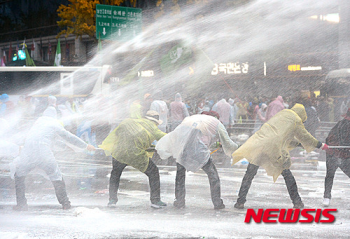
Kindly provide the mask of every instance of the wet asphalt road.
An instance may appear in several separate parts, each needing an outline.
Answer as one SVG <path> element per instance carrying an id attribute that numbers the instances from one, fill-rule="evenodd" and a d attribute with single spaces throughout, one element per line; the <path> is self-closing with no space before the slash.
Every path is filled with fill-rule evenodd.
<path id="1" fill-rule="evenodd" d="M 174 193 L 175 167 L 160 166 L 162 200 L 168 203 L 168 207 L 158 210 L 150 208 L 149 198 L 148 181 L 147 177 L 141 173 L 128 167 L 123 173 L 120 187 L 119 200 L 116 208 L 110 209 L 106 207 L 108 200 L 108 177 L 97 180 L 92 180 L 92 188 L 83 188 L 77 181 L 77 177 L 66 176 L 68 192 L 73 208 L 67 211 L 61 210 L 55 198 L 53 188 L 49 182 L 39 176 L 27 178 L 27 192 L 29 211 L 25 212 L 16 212 L 11 209 L 15 202 L 13 185 L 8 185 L 9 189 L 0 199 L 0 203 L 3 207 L 0 211 L 0 238 L 349 238 L 350 232 L 350 190 L 348 177 L 338 170 L 335 179 L 332 193 L 333 197 L 330 208 L 335 208 L 339 211 L 335 214 L 336 222 L 329 224 L 314 223 L 306 224 L 295 223 L 287 224 L 244 223 L 246 209 L 242 210 L 234 209 L 234 205 L 245 170 L 245 166 L 238 165 L 233 168 L 217 168 L 221 179 L 222 195 L 226 208 L 219 211 L 214 210 L 211 202 L 208 179 L 203 170 L 196 173 L 187 172 L 186 181 L 186 208 L 181 210 L 175 209 L 172 205 Z M 277 182 L 273 183 L 272 177 L 267 176 L 263 169 L 259 169 L 247 197 L 246 208 L 291 208 L 292 204 L 282 177 L 278 178 Z M 295 164 L 292 169 L 298 184 L 300 194 L 307 208 L 322 208 L 322 200 L 324 185 L 325 169 L 321 166 L 317 167 L 309 163 L 307 164 Z"/>

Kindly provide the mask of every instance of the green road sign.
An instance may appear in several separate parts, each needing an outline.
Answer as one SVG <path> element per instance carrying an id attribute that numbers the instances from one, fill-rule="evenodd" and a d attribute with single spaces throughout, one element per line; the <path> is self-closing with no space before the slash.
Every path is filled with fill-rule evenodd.
<path id="1" fill-rule="evenodd" d="M 98 38 L 105 39 L 125 41 L 129 40 L 136 36 L 142 32 L 142 10 L 138 8 L 132 8 L 115 6 L 96 4 L 96 37 Z"/>

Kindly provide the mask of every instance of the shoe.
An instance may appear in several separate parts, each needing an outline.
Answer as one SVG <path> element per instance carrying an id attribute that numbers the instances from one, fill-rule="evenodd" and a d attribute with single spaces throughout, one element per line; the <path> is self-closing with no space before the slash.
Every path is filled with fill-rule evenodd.
<path id="1" fill-rule="evenodd" d="M 324 207 L 328 207 L 330 204 L 330 200 L 332 200 L 328 198 L 324 198 L 323 201 L 323 205 Z"/>
<path id="2" fill-rule="evenodd" d="M 240 203 L 237 202 L 234 206 L 234 208 L 240 209 L 244 209 L 244 204 Z"/>
<path id="3" fill-rule="evenodd" d="M 28 205 L 26 204 L 22 205 L 17 205 L 13 206 L 13 210 L 18 211 L 28 211 Z"/>
<path id="4" fill-rule="evenodd" d="M 214 206 L 214 209 L 217 210 L 224 209 L 225 207 L 225 206 L 222 202 L 222 204 L 218 206 Z"/>
<path id="5" fill-rule="evenodd" d="M 157 209 L 159 209 L 167 206 L 167 204 L 161 201 L 159 201 L 155 203 L 151 203 L 151 207 Z"/>
<path id="6" fill-rule="evenodd" d="M 64 210 L 68 210 L 71 209 L 71 204 L 70 203 L 66 203 L 62 205 L 62 209 Z"/>
<path id="7" fill-rule="evenodd" d="M 109 200 L 108 205 L 107 203 L 107 207 L 111 208 L 115 208 L 116 206 L 116 204 L 118 200 Z"/>
<path id="8" fill-rule="evenodd" d="M 184 209 L 185 207 L 185 202 L 182 202 L 178 201 L 175 199 L 173 204 L 175 208 L 176 207 L 178 209 Z"/>
<path id="9" fill-rule="evenodd" d="M 299 203 L 295 203 L 293 207 L 293 208 L 298 209 L 303 209 L 304 207 L 304 203 L 300 202 Z"/>

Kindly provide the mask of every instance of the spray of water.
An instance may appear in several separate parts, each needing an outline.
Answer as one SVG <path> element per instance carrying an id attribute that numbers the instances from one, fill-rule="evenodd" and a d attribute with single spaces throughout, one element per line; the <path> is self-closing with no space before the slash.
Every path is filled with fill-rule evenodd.
<path id="1" fill-rule="evenodd" d="M 287 52 L 292 52 L 299 47 L 298 42 L 308 40 L 301 45 L 317 48 L 313 43 L 324 37 L 317 21 L 310 19 L 311 16 L 316 15 L 321 11 L 334 8 L 334 2 L 325 0 L 316 1 L 310 0 L 283 1 L 275 0 L 256 0 L 238 7 L 227 4 L 227 1 L 212 1 L 207 4 L 182 9 L 180 16 L 166 15 L 154 22 L 143 24 L 143 33 L 132 40 L 122 43 L 113 41 L 105 45 L 101 54 L 97 54 L 86 66 L 112 65 L 114 73 L 121 76 L 121 81 L 116 90 L 106 95 L 95 95 L 86 100 L 84 116 L 99 121 L 115 122 L 129 116 L 128 108 L 133 101 L 137 99 L 142 101 L 145 93 L 153 93 L 157 90 L 164 90 L 166 100 L 171 101 L 177 91 L 182 91 L 184 98 L 189 97 L 221 96 L 223 92 L 230 97 L 247 94 L 254 89 L 250 88 L 236 89 L 234 85 L 229 86 L 221 79 L 212 80 L 210 73 L 215 63 L 243 61 L 259 58 L 261 63 L 266 59 L 272 62 L 279 62 L 282 56 Z M 192 51 L 191 60 L 171 73 L 165 74 L 159 66 L 162 56 L 168 54 L 169 49 L 180 43 Z M 137 76 L 137 72 L 148 67 L 154 67 L 155 78 L 143 79 Z M 79 83 L 79 88 L 90 87 L 96 80 L 96 75 L 92 74 L 84 76 Z M 59 88 L 59 81 L 45 87 L 47 90 Z M 18 115 L 10 122 L 14 124 L 18 122 Z M 264 92 L 269 92 L 269 85 L 264 85 Z M 193 70 L 193 74 L 189 73 L 189 66 Z M 252 87 L 249 83 L 246 87 Z"/>

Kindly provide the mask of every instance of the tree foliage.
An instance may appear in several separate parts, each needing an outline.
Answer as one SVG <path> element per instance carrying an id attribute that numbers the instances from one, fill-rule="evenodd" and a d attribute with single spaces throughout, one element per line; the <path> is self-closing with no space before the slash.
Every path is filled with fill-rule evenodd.
<path id="1" fill-rule="evenodd" d="M 95 27 L 96 17 L 95 18 L 96 10 L 96 4 L 114 5 L 118 6 L 126 0 L 70 0 L 68 6 L 64 5 L 60 5 L 57 11 L 59 16 L 61 20 L 57 22 L 60 28 L 64 28 L 56 37 L 65 34 L 67 38 L 71 33 L 79 37 L 86 34 L 95 39 L 96 25 Z M 136 0 L 130 0 L 131 6 L 136 6 Z"/>
<path id="2" fill-rule="evenodd" d="M 156 6 L 158 7 L 158 10 L 155 16 L 156 19 L 166 14 L 167 11 L 170 10 L 172 15 L 177 16 L 175 15 L 180 15 L 181 11 L 181 7 L 184 7 L 194 5 L 200 5 L 207 4 L 213 0 L 188 0 L 184 1 L 174 0 L 157 0 Z M 167 7 L 164 6 L 167 5 Z"/>
<path id="3" fill-rule="evenodd" d="M 57 34 L 57 38 L 58 37 L 64 34 L 68 37 L 71 33 L 79 37 L 86 34 L 95 39 L 96 25 L 95 27 L 96 19 L 95 15 L 96 13 L 96 4 L 114 5 L 119 6 L 122 4 L 133 7 L 140 7 L 144 1 L 142 0 L 69 0 L 69 5 L 60 5 L 57 11 L 59 16 L 61 20 L 57 22 L 59 27 L 63 29 Z M 192 5 L 207 4 L 214 0 L 187 0 L 183 1 L 177 0 L 155 0 L 157 9 L 154 15 L 155 20 L 156 19 L 164 15 L 171 14 L 174 18 L 179 18 L 181 14 L 181 8 Z"/>

